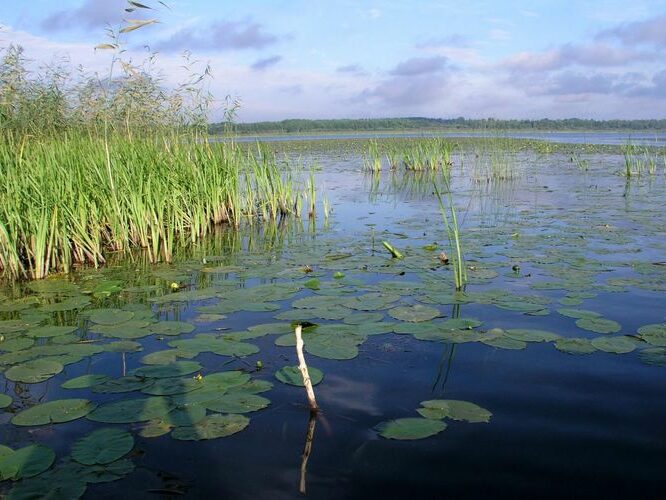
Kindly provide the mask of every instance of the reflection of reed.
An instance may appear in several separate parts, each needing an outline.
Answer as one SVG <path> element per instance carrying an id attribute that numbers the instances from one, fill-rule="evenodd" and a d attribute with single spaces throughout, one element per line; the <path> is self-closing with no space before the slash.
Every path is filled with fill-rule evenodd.
<path id="1" fill-rule="evenodd" d="M 311 453 L 313 443 L 316 424 L 316 412 L 311 411 L 310 413 L 304 448 L 302 456 L 300 471 L 300 481 L 299 490 L 301 494 L 306 495 L 306 485 L 307 463 Z"/>
<path id="2" fill-rule="evenodd" d="M 450 374 L 457 344 L 446 344 L 446 347 L 442 353 L 442 356 L 439 362 L 437 373 L 435 380 L 432 386 L 431 392 L 436 393 L 438 385 L 441 385 L 441 390 L 443 393 Z M 452 309 L 451 318 L 454 319 L 460 318 L 461 314 L 461 304 L 453 304 Z"/>

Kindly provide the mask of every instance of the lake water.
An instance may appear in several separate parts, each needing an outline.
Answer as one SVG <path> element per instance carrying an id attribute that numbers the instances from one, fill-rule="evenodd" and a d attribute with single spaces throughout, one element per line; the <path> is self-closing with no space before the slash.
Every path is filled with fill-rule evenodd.
<path id="1" fill-rule="evenodd" d="M 376 176 L 362 171 L 363 157 L 352 150 L 299 152 L 298 156 L 305 165 L 317 165 L 317 219 L 248 226 L 238 232 L 224 228 L 198 248 L 183 249 L 174 265 L 150 266 L 140 257 L 113 260 L 102 270 L 83 270 L 68 278 L 4 288 L 0 293 L 0 363 L 4 371 L 3 392 L 12 399 L 0 413 L 1 443 L 15 450 L 38 443 L 55 452 L 54 466 L 32 447 L 34 467 L 18 482 L 4 481 L 1 487 L 15 498 L 33 498 L 59 484 L 58 498 L 302 498 L 301 483 L 308 498 L 659 497 L 663 490 L 666 459 L 666 183 L 663 162 L 653 175 L 623 177 L 624 159 L 616 155 L 581 155 L 577 166 L 568 155 L 526 152 L 491 155 L 454 155 L 449 185 L 459 222 L 468 279 L 464 292 L 454 293 L 451 266 L 440 263 L 440 251 L 452 255 L 433 186 L 445 191 L 446 179 L 439 174 L 383 170 Z M 304 333 L 307 363 L 324 374 L 314 389 L 321 410 L 312 427 L 303 388 L 281 383 L 274 373 L 297 362 L 290 321 L 316 323 Z M 441 431 L 424 439 L 387 439 L 395 429 L 382 423 L 416 418 L 424 400 L 473 402 L 423 425 Z M 71 403 L 63 414 L 51 410 L 42 423 L 33 413 L 49 401 L 87 399 L 89 408 Z M 82 438 L 104 427 L 128 433 L 103 442 L 108 456 Z M 381 243 L 388 240 L 405 258 L 393 260 Z M 77 379 L 79 388 L 63 388 L 62 383 L 86 375 L 101 375 L 98 379 Z M 247 417 L 237 428 L 219 416 L 230 414 Z M 312 433 L 311 452 L 304 467 L 302 458 L 307 434 Z M 499 162 L 507 176 L 493 175 Z M 81 458 L 93 456 L 93 464 L 80 465 Z M 332 210 L 324 219 L 324 197 Z M 0 461 L 3 478 L 12 472 Z M 40 367 L 35 358 L 55 363 Z M 408 421 L 405 438 L 415 432 Z"/>

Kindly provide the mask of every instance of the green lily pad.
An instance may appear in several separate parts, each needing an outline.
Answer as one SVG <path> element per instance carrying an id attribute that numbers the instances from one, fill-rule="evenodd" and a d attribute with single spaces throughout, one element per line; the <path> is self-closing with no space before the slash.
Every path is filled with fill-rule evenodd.
<path id="1" fill-rule="evenodd" d="M 47 447 L 40 445 L 30 445 L 7 454 L 0 459 L 0 480 L 6 480 L 10 479 L 14 481 L 35 476 L 50 468 L 55 459 L 55 454 L 53 450 Z"/>
<path id="2" fill-rule="evenodd" d="M 112 309 L 99 309 L 88 311 L 86 311 L 87 315 L 91 322 L 102 325 L 116 325 L 130 321 L 134 316 L 134 312 L 110 308 Z"/>
<path id="3" fill-rule="evenodd" d="M 36 499 L 45 500 L 77 500 L 83 496 L 87 488 L 87 484 L 82 480 L 70 474 L 60 477 L 53 476 L 47 472 L 29 481 L 22 481 L 15 486 L 9 493 L 6 500 L 32 500 Z"/>
<path id="4" fill-rule="evenodd" d="M 48 338 L 55 337 L 72 333 L 77 330 L 77 326 L 61 326 L 47 325 L 34 328 L 27 331 L 27 335 L 38 338 Z"/>
<path id="5" fill-rule="evenodd" d="M 395 319 L 410 322 L 423 322 L 431 320 L 441 315 L 440 311 L 437 309 L 419 304 L 406 306 L 400 306 L 389 310 L 388 314 Z"/>
<path id="6" fill-rule="evenodd" d="M 147 423 L 141 430 L 138 434 L 142 437 L 149 438 L 153 438 L 162 436 L 168 434 L 173 429 L 172 425 L 166 422 L 157 420 L 152 420 Z"/>
<path id="7" fill-rule="evenodd" d="M 0 351 L 9 352 L 14 352 L 19 351 L 30 348 L 34 345 L 35 341 L 34 339 L 26 337 L 18 337 L 7 340 L 0 341 Z"/>
<path id="8" fill-rule="evenodd" d="M 174 363 L 180 358 L 190 359 L 196 356 L 199 353 L 194 353 L 180 349 L 166 349 L 168 350 L 156 351 L 151 353 L 141 358 L 141 363 L 152 365 L 162 365 Z"/>
<path id="9" fill-rule="evenodd" d="M 111 423 L 126 423 L 143 422 L 151 420 L 165 420 L 169 412 L 175 408 L 175 403 L 164 397 L 146 397 L 119 401 L 102 405 L 87 415 L 88 419 L 96 422 Z"/>
<path id="10" fill-rule="evenodd" d="M 654 347 L 652 348 L 648 348 L 640 351 L 639 356 L 640 360 L 645 364 L 662 367 L 666 366 L 666 348 L 658 347 Z"/>
<path id="11" fill-rule="evenodd" d="M 21 426 L 32 426 L 45 425 L 53 423 L 62 423 L 72 421 L 87 415 L 96 408 L 97 404 L 85 399 L 64 399 L 44 403 L 37 405 L 22 411 L 14 416 L 11 421 L 14 425 Z"/>
<path id="12" fill-rule="evenodd" d="M 162 378 L 181 377 L 185 375 L 191 374 L 201 370 L 201 364 L 195 361 L 179 361 L 164 365 L 158 365 L 144 366 L 139 368 L 134 371 L 135 375 L 140 377 L 157 378 Z"/>
<path id="13" fill-rule="evenodd" d="M 108 343 L 103 346 L 105 352 L 124 353 L 138 352 L 144 350 L 140 343 L 128 340 L 125 340 Z"/>
<path id="14" fill-rule="evenodd" d="M 303 378 L 300 369 L 296 366 L 285 366 L 275 372 L 275 376 L 280 382 L 291 385 L 304 387 Z M 315 367 L 308 366 L 308 372 L 313 386 L 319 384 L 323 379 L 323 372 Z"/>
<path id="15" fill-rule="evenodd" d="M 561 315 L 576 319 L 591 318 L 598 318 L 602 315 L 594 311 L 580 309 L 566 308 L 561 308 L 556 311 Z"/>
<path id="16" fill-rule="evenodd" d="M 557 340 L 554 344 L 557 349 L 568 354 L 590 354 L 598 350 L 596 348 L 589 340 L 582 338 L 562 338 Z"/>
<path id="17" fill-rule="evenodd" d="M 542 330 L 530 329 L 508 329 L 505 333 L 506 336 L 513 339 L 528 342 L 546 342 L 555 341 L 561 338 L 560 335 L 550 332 Z"/>
<path id="18" fill-rule="evenodd" d="M 141 390 L 153 384 L 154 381 L 142 377 L 132 376 L 125 376 L 115 379 L 108 379 L 93 386 L 92 388 L 92 392 L 97 393 L 107 393 L 111 394 L 118 393 L 126 393 Z"/>
<path id="19" fill-rule="evenodd" d="M 205 384 L 201 381 L 194 378 L 186 378 L 175 380 L 169 378 L 164 379 L 159 379 L 147 387 L 143 388 L 142 392 L 149 395 L 162 396 L 181 394 L 189 392 L 203 388 Z"/>
<path id="20" fill-rule="evenodd" d="M 177 408 L 168 414 L 166 420 L 163 422 L 172 427 L 195 425 L 206 418 L 206 407 L 202 404 L 193 404 L 186 406 Z"/>
<path id="21" fill-rule="evenodd" d="M 449 418 L 454 420 L 470 422 L 471 423 L 489 422 L 492 415 L 489 411 L 471 402 L 456 400 L 430 400 L 421 402 L 422 408 L 417 410 L 424 418 L 437 419 Z"/>
<path id="22" fill-rule="evenodd" d="M 346 324 L 355 325 L 361 325 L 363 324 L 379 322 L 383 319 L 384 315 L 383 313 L 369 312 L 365 313 L 361 312 L 362 313 L 354 313 L 349 315 L 343 318 L 343 322 Z"/>
<path id="23" fill-rule="evenodd" d="M 135 467 L 133 462 L 128 459 L 124 459 L 106 464 L 98 464 L 86 466 L 74 463 L 70 464 L 73 469 L 72 474 L 77 478 L 85 482 L 94 484 L 111 482 L 121 479 L 134 471 Z"/>
<path id="24" fill-rule="evenodd" d="M 294 329 L 290 323 L 268 323 L 266 324 L 261 324 L 248 327 L 249 331 L 258 335 L 281 334 L 291 333 Z"/>
<path id="25" fill-rule="evenodd" d="M 85 465 L 108 464 L 117 460 L 129 453 L 134 446 L 134 440 L 131 434 L 121 429 L 113 428 L 103 428 L 94 431 L 74 443 L 72 447 L 72 458 L 77 462 Z"/>
<path id="26" fill-rule="evenodd" d="M 521 350 L 527 348 L 527 344 L 525 341 L 519 340 L 505 336 L 498 337 L 490 338 L 481 340 L 482 343 L 489 346 L 509 350 Z"/>
<path id="27" fill-rule="evenodd" d="M 0 409 L 3 409 L 7 407 L 12 404 L 13 400 L 12 397 L 6 394 L 0 394 Z"/>
<path id="28" fill-rule="evenodd" d="M 5 377 L 9 380 L 16 382 L 29 383 L 38 383 L 46 381 L 62 371 L 64 367 L 60 362 L 46 359 L 34 359 L 19 365 L 14 366 L 5 372 Z"/>
<path id="29" fill-rule="evenodd" d="M 229 436 L 244 430 L 249 424 L 249 419 L 242 415 L 230 414 L 232 415 L 210 415 L 194 425 L 177 427 L 173 430 L 171 435 L 174 439 L 181 440 L 200 440 L 215 439 Z"/>
<path id="30" fill-rule="evenodd" d="M 441 432 L 446 428 L 446 424 L 439 420 L 420 418 L 403 418 L 379 423 L 375 428 L 382 437 L 390 439 L 401 440 L 412 440 L 423 439 L 437 434 Z"/>
<path id="31" fill-rule="evenodd" d="M 131 320 L 124 323 L 111 325 L 102 324 L 98 325 L 93 325 L 90 329 L 91 332 L 111 338 L 126 339 L 137 339 L 145 337 L 152 334 L 150 328 L 151 322 L 147 320 Z"/>
<path id="32" fill-rule="evenodd" d="M 160 335 L 173 336 L 190 333 L 195 329 L 195 325 L 180 321 L 161 321 L 151 324 L 148 328 L 151 333 Z"/>
<path id="33" fill-rule="evenodd" d="M 245 413 L 257 411 L 267 407 L 270 403 L 269 399 L 253 394 L 248 394 L 241 392 L 236 393 L 228 393 L 221 396 L 215 400 L 207 402 L 205 405 L 209 410 L 222 413 Z"/>
<path id="34" fill-rule="evenodd" d="M 455 330 L 459 330 L 472 329 L 482 325 L 483 322 L 473 318 L 451 318 L 440 323 L 440 327 L 446 329 Z"/>
<path id="35" fill-rule="evenodd" d="M 85 375 L 74 378 L 67 381 L 60 386 L 65 389 L 82 389 L 91 387 L 109 380 L 109 378 L 107 375 L 95 374 L 88 374 L 90 375 Z"/>
<path id="36" fill-rule="evenodd" d="M 305 349 L 308 353 L 322 358 L 340 360 L 347 360 L 352 359 L 358 356 L 358 345 L 363 341 L 360 338 L 343 335 L 313 335 L 308 337 L 306 341 L 304 341 Z"/>
<path id="37" fill-rule="evenodd" d="M 659 324 L 653 324 L 645 325 L 639 328 L 638 331 L 639 336 L 645 341 L 650 344 L 659 347 L 666 347 L 666 323 L 661 323 Z"/>
<path id="38" fill-rule="evenodd" d="M 580 328 L 602 334 L 618 333 L 621 329 L 621 325 L 615 321 L 602 318 L 592 318 L 587 317 L 576 320 L 576 325 Z"/>
<path id="39" fill-rule="evenodd" d="M 602 351 L 611 353 L 620 354 L 629 353 L 636 349 L 636 342 L 628 336 L 620 336 L 618 337 L 599 337 L 592 340 L 591 342 L 594 347 Z"/>

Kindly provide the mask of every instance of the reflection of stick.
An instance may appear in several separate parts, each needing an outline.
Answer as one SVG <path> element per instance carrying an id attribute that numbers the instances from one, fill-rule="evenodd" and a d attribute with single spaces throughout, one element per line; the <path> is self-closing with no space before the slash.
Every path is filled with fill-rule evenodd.
<path id="1" fill-rule="evenodd" d="M 299 362 L 299 369 L 302 375 L 305 388 L 311 411 L 314 412 L 318 411 L 318 407 L 316 401 L 308 369 L 303 353 L 302 326 L 298 324 L 295 329 L 296 343 L 296 349 Z"/>
<path id="2" fill-rule="evenodd" d="M 312 411 L 309 418 L 308 428 L 302 459 L 300 473 L 300 485 L 299 490 L 301 494 L 306 494 L 306 475 L 307 463 L 312 450 L 312 447 L 316 422 L 316 414 Z"/>

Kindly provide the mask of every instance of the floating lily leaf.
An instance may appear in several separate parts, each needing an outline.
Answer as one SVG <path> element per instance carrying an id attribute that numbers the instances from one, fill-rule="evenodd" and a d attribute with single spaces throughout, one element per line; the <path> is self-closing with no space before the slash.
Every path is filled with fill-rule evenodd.
<path id="1" fill-rule="evenodd" d="M 23 350 L 33 346 L 35 342 L 34 339 L 26 337 L 19 337 L 8 340 L 0 341 L 0 351 L 9 352 L 14 352 Z"/>
<path id="2" fill-rule="evenodd" d="M 203 324 L 214 323 L 222 320 L 227 318 L 227 316 L 222 314 L 207 313 L 203 313 L 194 318 L 194 322 Z"/>
<path id="3" fill-rule="evenodd" d="M 579 309 L 566 308 L 562 308 L 557 310 L 558 313 L 564 316 L 577 319 L 590 318 L 598 318 L 602 315 L 594 311 L 585 310 Z"/>
<path id="4" fill-rule="evenodd" d="M 150 330 L 151 322 L 146 320 L 131 320 L 124 323 L 115 325 L 95 325 L 90 328 L 90 332 L 102 335 L 106 337 L 124 339 L 139 339 L 151 335 L 152 331 Z"/>
<path id="5" fill-rule="evenodd" d="M 103 405 L 99 407 L 87 415 L 88 419 L 93 421 L 107 423 L 124 423 L 143 422 L 151 420 L 165 420 L 169 412 L 175 408 L 176 404 L 164 397 L 148 397 L 142 398 L 123 400 Z"/>
<path id="6" fill-rule="evenodd" d="M 249 331 L 258 335 L 279 334 L 284 334 L 293 332 L 294 329 L 290 323 L 269 323 L 265 324 L 255 325 L 248 328 Z"/>
<path id="7" fill-rule="evenodd" d="M 440 420 L 436 420 L 423 418 L 402 418 L 394 420 L 380 423 L 375 428 L 382 437 L 390 439 L 401 440 L 414 440 L 426 438 L 437 434 L 441 432 L 446 428 L 446 424 Z"/>
<path id="8" fill-rule="evenodd" d="M 72 421 L 87 415 L 96 408 L 97 404 L 85 399 L 64 399 L 44 403 L 37 405 L 22 411 L 14 416 L 11 421 L 14 425 L 21 426 L 30 426 L 45 425 L 53 423 L 62 423 Z"/>
<path id="9" fill-rule="evenodd" d="M 9 406 L 13 401 L 12 397 L 6 394 L 0 394 L 0 409 L 3 409 Z"/>
<path id="10" fill-rule="evenodd" d="M 559 338 L 554 344 L 558 350 L 571 354 L 591 354 L 597 350 L 588 339 L 580 338 Z"/>
<path id="11" fill-rule="evenodd" d="M 80 296 L 70 297 L 62 301 L 51 304 L 43 305 L 39 307 L 39 311 L 47 313 L 69 311 L 78 309 L 82 309 L 89 305 L 92 301 L 87 297 L 82 295 Z"/>
<path id="12" fill-rule="evenodd" d="M 444 328 L 453 330 L 457 330 L 472 329 L 482 325 L 484 322 L 471 318 L 452 318 L 445 321 L 440 324 L 441 328 Z"/>
<path id="13" fill-rule="evenodd" d="M 247 356 L 259 352 L 259 348 L 255 345 L 231 340 L 218 335 L 208 334 L 199 334 L 190 339 L 176 340 L 169 342 L 169 346 L 191 352 L 212 352 L 219 355 L 236 356 Z"/>
<path id="14" fill-rule="evenodd" d="M 14 481 L 35 476 L 50 468 L 55 459 L 55 454 L 52 449 L 39 445 L 30 445 L 7 454 L 0 458 L 0 480 L 6 480 L 10 479 Z"/>
<path id="15" fill-rule="evenodd" d="M 170 336 L 174 336 L 187 333 L 191 333 L 195 329 L 194 325 L 185 322 L 177 321 L 162 321 L 151 324 L 148 328 L 152 334 L 156 334 Z"/>
<path id="16" fill-rule="evenodd" d="M 224 394 L 215 400 L 207 402 L 205 405 L 209 410 L 222 413 L 233 413 L 237 414 L 257 411 L 267 407 L 270 403 L 269 399 L 253 394 L 248 394 L 241 392 Z"/>
<path id="17" fill-rule="evenodd" d="M 94 484 L 111 482 L 121 479 L 135 470 L 134 462 L 128 459 L 123 459 L 114 462 L 102 465 L 98 464 L 87 466 L 72 463 L 73 473 L 75 477 L 85 482 Z M 58 471 L 55 469 L 54 473 Z"/>
<path id="18" fill-rule="evenodd" d="M 206 407 L 202 404 L 193 404 L 186 406 L 177 408 L 169 413 L 165 419 L 164 423 L 172 427 L 185 426 L 189 426 L 197 424 L 206 418 Z"/>
<path id="19" fill-rule="evenodd" d="M 142 437 L 149 438 L 153 438 L 162 436 L 167 434 L 172 431 L 173 426 L 168 423 L 162 421 L 156 420 L 152 420 L 147 423 L 141 430 L 138 434 Z"/>
<path id="20" fill-rule="evenodd" d="M 648 348 L 640 351 L 639 356 L 642 362 L 649 365 L 658 366 L 666 366 L 666 348 L 658 347 L 654 347 L 652 348 Z"/>
<path id="21" fill-rule="evenodd" d="M 219 391 L 225 391 L 230 388 L 243 385 L 250 381 L 250 375 L 239 371 L 228 371 L 224 372 L 219 372 L 210 374 L 203 377 L 207 388 L 213 388 Z"/>
<path id="22" fill-rule="evenodd" d="M 3 335 L 22 332 L 26 331 L 31 325 L 29 322 L 21 320 L 5 320 L 0 322 L 0 334 Z"/>
<path id="23" fill-rule="evenodd" d="M 17 382 L 30 383 L 38 383 L 43 382 L 51 378 L 63 370 L 63 365 L 59 362 L 46 359 L 35 359 L 13 367 L 5 372 L 5 377 L 9 380 Z"/>
<path id="24" fill-rule="evenodd" d="M 39 294 L 47 295 L 52 294 L 65 295 L 78 294 L 78 287 L 72 282 L 56 278 L 48 278 L 50 279 L 43 280 L 31 281 L 28 285 L 29 289 Z"/>
<path id="25" fill-rule="evenodd" d="M 62 384 L 61 387 L 65 389 L 82 389 L 91 387 L 109 380 L 109 378 L 107 375 L 95 374 L 90 374 L 77 377 L 69 380 Z"/>
<path id="26" fill-rule="evenodd" d="M 141 358 L 141 363 L 152 365 L 162 365 L 176 362 L 180 358 L 191 359 L 198 355 L 198 352 L 194 353 L 177 348 L 175 349 L 169 349 L 160 351 L 156 351 Z"/>
<path id="27" fill-rule="evenodd" d="M 128 321 L 134 318 L 134 312 L 111 308 L 109 309 L 99 309 L 88 311 L 86 313 L 91 322 L 102 325 L 117 325 Z"/>
<path id="28" fill-rule="evenodd" d="M 389 310 L 388 314 L 395 319 L 410 322 L 423 322 L 431 320 L 441 315 L 440 311 L 434 308 L 416 304 L 417 305 L 401 306 Z"/>
<path id="29" fill-rule="evenodd" d="M 342 319 L 345 324 L 355 325 L 359 325 L 376 322 L 379 322 L 383 319 L 384 315 L 383 313 L 368 312 L 366 313 L 354 313 L 347 316 Z"/>
<path id="30" fill-rule="evenodd" d="M 190 392 L 204 387 L 204 383 L 194 378 L 185 378 L 176 380 L 170 379 L 161 379 L 142 389 L 142 393 L 157 396 L 165 396 Z"/>
<path id="31" fill-rule="evenodd" d="M 83 496 L 87 488 L 86 482 L 70 474 L 61 477 L 53 476 L 48 472 L 28 481 L 22 481 L 15 486 L 9 493 L 7 500 L 32 500 L 37 499 L 60 500 L 77 500 Z"/>
<path id="32" fill-rule="evenodd" d="M 482 343 L 487 345 L 493 347 L 510 350 L 521 350 L 527 348 L 527 343 L 524 341 L 505 336 L 498 337 L 490 338 L 481 340 Z"/>
<path id="33" fill-rule="evenodd" d="M 303 387 L 304 385 L 302 374 L 298 366 L 285 366 L 275 372 L 275 376 L 280 382 L 291 385 Z M 319 384 L 323 378 L 323 372 L 315 367 L 309 366 L 308 370 L 311 381 L 313 385 Z"/>
<path id="34" fill-rule="evenodd" d="M 455 420 L 470 422 L 470 423 L 489 422 L 492 415 L 489 411 L 471 402 L 456 400 L 430 400 L 421 402 L 422 408 L 417 410 L 424 418 L 437 419 L 449 418 Z"/>
<path id="35" fill-rule="evenodd" d="M 666 323 L 661 323 L 659 324 L 652 324 L 643 326 L 638 329 L 638 333 L 641 338 L 650 344 L 660 347 L 666 347 Z"/>
<path id="36" fill-rule="evenodd" d="M 390 308 L 391 304 L 401 299 L 400 296 L 391 294 L 366 294 L 348 299 L 344 303 L 345 306 L 355 310 L 366 311 L 376 311 Z"/>
<path id="37" fill-rule="evenodd" d="M 181 440 L 203 440 L 220 438 L 230 436 L 243 430 L 249 425 L 249 419 L 242 415 L 230 414 L 232 415 L 210 415 L 194 425 L 177 427 L 173 431 L 171 435 L 174 439 Z"/>
<path id="38" fill-rule="evenodd" d="M 151 385 L 154 381 L 142 377 L 132 376 L 125 376 L 115 379 L 108 379 L 92 387 L 92 391 L 96 393 L 121 393 L 132 392 L 137 390 L 141 390 Z"/>
<path id="39" fill-rule="evenodd" d="M 311 335 L 305 342 L 305 350 L 309 353 L 316 356 L 327 359 L 346 360 L 352 359 L 358 356 L 358 346 L 362 341 L 358 337 L 342 336 Z"/>
<path id="40" fill-rule="evenodd" d="M 632 352 L 636 347 L 636 342 L 628 336 L 620 336 L 618 337 L 599 337 L 592 340 L 591 342 L 594 347 L 602 351 L 611 353 L 622 354 Z"/>
<path id="41" fill-rule="evenodd" d="M 542 330 L 530 329 L 508 329 L 505 333 L 506 336 L 516 340 L 527 342 L 546 342 L 555 341 L 561 338 L 560 335 L 550 332 Z"/>
<path id="42" fill-rule="evenodd" d="M 72 326 L 59 326 L 47 325 L 42 327 L 32 328 L 26 332 L 28 336 L 39 338 L 50 338 L 72 333 L 76 331 L 78 327 Z"/>
<path id="43" fill-rule="evenodd" d="M 108 343 L 103 346 L 105 352 L 124 353 L 138 352 L 144 350 L 140 343 L 128 340 L 119 341 Z"/>
<path id="44" fill-rule="evenodd" d="M 98 465 L 108 464 L 117 460 L 129 453 L 134 446 L 134 440 L 131 434 L 121 429 L 113 428 L 103 428 L 94 431 L 74 443 L 72 447 L 72 458 L 77 462 L 86 465 Z"/>
<path id="45" fill-rule="evenodd" d="M 621 325 L 615 321 L 602 318 L 592 318 L 587 317 L 576 320 L 576 325 L 580 328 L 602 334 L 616 333 L 621 330 Z"/>
<path id="46" fill-rule="evenodd" d="M 164 365 L 154 365 L 141 367 L 135 370 L 134 374 L 139 377 L 160 378 L 181 377 L 185 375 L 191 374 L 201 370 L 201 364 L 195 361 L 179 361 Z"/>

